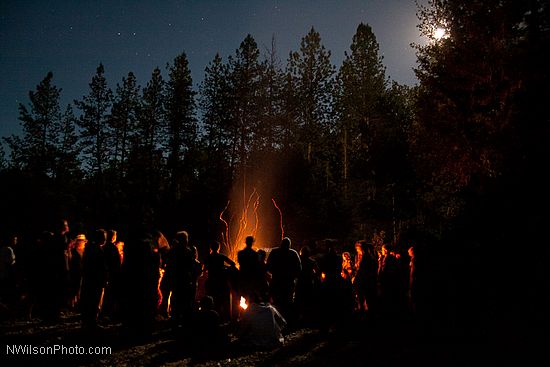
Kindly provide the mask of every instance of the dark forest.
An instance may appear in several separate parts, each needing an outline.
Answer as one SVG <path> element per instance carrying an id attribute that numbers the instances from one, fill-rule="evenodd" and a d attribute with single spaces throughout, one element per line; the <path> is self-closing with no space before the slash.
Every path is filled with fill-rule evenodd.
<path id="1" fill-rule="evenodd" d="M 131 71 L 111 89 L 103 73 L 109 65 L 99 65 L 89 84 L 89 92 L 67 106 L 60 106 L 62 87 L 55 84 L 55 75 L 48 73 L 29 94 L 27 102 L 19 105 L 22 134 L 3 138 L 4 150 L 0 156 L 1 227 L 3 241 L 16 234 L 23 242 L 55 227 L 61 218 L 69 220 L 73 234 L 88 233 L 97 228 L 116 229 L 126 242 L 137 229 L 158 230 L 170 236 L 178 230 L 187 230 L 202 259 L 212 241 L 221 241 L 227 254 L 253 230 L 260 248 L 278 247 L 282 234 L 291 237 L 295 248 L 320 240 L 334 240 L 340 251 L 352 251 L 357 240 L 390 245 L 402 253 L 414 243 L 425 262 L 429 275 L 430 310 L 436 332 L 468 337 L 536 334 L 547 329 L 550 303 L 548 228 L 550 135 L 550 65 L 546 51 L 550 48 L 550 7 L 547 1 L 434 1 L 433 6 L 419 9 L 419 30 L 430 40 L 424 45 L 416 45 L 418 86 L 401 85 L 387 78 L 376 37 L 369 25 L 359 24 L 341 66 L 333 65 L 319 33 L 313 28 L 301 39 L 300 50 L 279 56 L 276 46 L 262 52 L 250 34 L 228 58 L 218 55 L 205 67 L 203 80 L 195 89 L 185 52 L 154 71 L 142 86 Z M 435 25 L 445 28 L 446 35 L 440 38 L 433 35 Z"/>

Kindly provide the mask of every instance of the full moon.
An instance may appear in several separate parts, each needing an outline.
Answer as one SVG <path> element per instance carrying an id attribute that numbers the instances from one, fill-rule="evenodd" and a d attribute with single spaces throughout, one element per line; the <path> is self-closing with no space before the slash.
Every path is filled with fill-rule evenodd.
<path id="1" fill-rule="evenodd" d="M 434 30 L 433 37 L 437 40 L 439 40 L 445 37 L 446 35 L 446 30 L 442 28 L 439 27 Z"/>

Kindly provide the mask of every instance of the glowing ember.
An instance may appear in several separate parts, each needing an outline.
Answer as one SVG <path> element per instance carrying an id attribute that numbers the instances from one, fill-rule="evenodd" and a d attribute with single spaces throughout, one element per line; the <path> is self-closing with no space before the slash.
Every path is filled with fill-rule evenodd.
<path id="1" fill-rule="evenodd" d="M 326 275 L 323 271 L 323 273 L 321 273 L 321 280 L 324 281 L 326 277 Z"/>
<path id="2" fill-rule="evenodd" d="M 244 310 L 246 310 L 248 307 L 248 305 L 245 298 L 241 296 L 239 306 Z"/>

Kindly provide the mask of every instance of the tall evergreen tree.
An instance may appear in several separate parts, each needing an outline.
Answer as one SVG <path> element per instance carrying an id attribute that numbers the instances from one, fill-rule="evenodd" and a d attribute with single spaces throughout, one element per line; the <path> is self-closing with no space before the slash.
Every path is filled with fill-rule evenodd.
<path id="1" fill-rule="evenodd" d="M 0 171 L 5 169 L 7 165 L 5 156 L 5 152 L 4 147 L 2 143 L 0 143 Z"/>
<path id="2" fill-rule="evenodd" d="M 187 153 L 191 153 L 197 144 L 198 134 L 197 121 L 195 117 L 195 92 L 193 89 L 193 84 L 186 54 L 182 53 L 176 57 L 172 65 L 168 65 L 169 80 L 167 81 L 166 98 L 167 134 L 168 138 L 164 145 L 168 153 L 168 167 L 173 177 L 178 175 L 184 161 Z M 189 154 L 187 158 L 191 158 Z"/>
<path id="3" fill-rule="evenodd" d="M 308 162 L 312 162 L 316 156 L 320 155 L 324 150 L 324 140 L 333 128 L 332 109 L 335 67 L 330 62 L 330 53 L 321 43 L 320 34 L 312 27 L 310 31 L 301 41 L 300 51 L 291 53 L 288 65 L 297 102 L 297 113 L 298 125 L 300 130 L 298 139 L 303 148 L 305 156 Z"/>
<path id="4" fill-rule="evenodd" d="M 350 177 L 350 162 L 352 157 L 356 160 L 363 160 L 363 164 L 356 165 L 359 171 L 373 171 L 364 165 L 369 159 L 369 153 L 374 137 L 374 131 L 371 125 L 381 118 L 381 103 L 386 90 L 385 68 L 382 63 L 382 57 L 379 53 L 379 46 L 375 36 L 370 26 L 361 23 L 358 27 L 350 47 L 351 53 L 345 53 L 345 58 L 338 75 L 340 89 L 337 91 L 336 106 L 339 116 L 339 131 L 342 147 L 342 170 L 344 182 Z"/>
<path id="5" fill-rule="evenodd" d="M 157 66 L 153 71 L 150 79 L 142 93 L 142 103 L 130 154 L 128 161 L 128 180 L 131 184 L 131 188 L 128 192 L 129 197 L 142 198 L 142 202 L 147 202 L 151 208 L 155 208 L 164 191 L 166 175 L 165 170 L 165 155 L 163 151 L 163 145 L 168 139 L 166 133 L 165 86 L 160 70 Z"/>
<path id="6" fill-rule="evenodd" d="M 495 1 L 480 2 L 432 1 L 420 12 L 420 29 L 429 40 L 427 44 L 418 47 L 418 68 L 416 72 L 420 82 L 418 105 L 419 114 L 414 126 L 412 142 L 418 159 L 417 169 L 425 179 L 425 199 L 430 201 L 429 206 L 436 209 L 436 214 L 451 220 L 464 209 L 465 197 L 459 193 L 470 190 L 479 194 L 500 176 L 523 165 L 516 160 L 523 154 L 521 150 L 532 144 L 521 141 L 520 130 L 529 125 L 518 119 L 519 98 L 526 90 L 525 78 L 544 69 L 540 66 L 529 65 L 530 61 L 540 58 L 529 58 L 525 51 L 532 39 L 529 34 L 529 14 L 543 14 L 545 8 L 537 1 L 531 2 Z M 434 30 L 439 27 L 446 30 L 445 37 L 439 38 L 434 37 Z M 545 30 L 536 26 L 539 32 Z M 521 110 L 522 114 L 531 108 Z M 545 72 L 539 78 L 544 79 Z"/>
<path id="7" fill-rule="evenodd" d="M 81 173 L 80 150 L 78 143 L 78 136 L 76 130 L 76 122 L 77 120 L 74 114 L 72 106 L 69 103 L 57 127 L 56 156 L 55 178 L 59 181 L 66 181 L 74 184 L 76 179 L 80 178 Z"/>
<path id="8" fill-rule="evenodd" d="M 90 90 L 88 95 L 82 97 L 81 101 L 75 100 L 74 102 L 77 108 L 81 111 L 81 115 L 78 121 L 80 128 L 80 138 L 84 160 L 87 166 L 89 175 L 102 175 L 108 164 L 109 150 L 109 141 L 110 131 L 108 120 L 112 102 L 113 94 L 109 88 L 104 74 L 105 72 L 104 67 L 101 63 L 96 69 L 96 73 L 89 84 Z"/>
<path id="9" fill-rule="evenodd" d="M 231 113 L 230 115 L 231 94 L 229 80 L 229 71 L 227 65 L 223 63 L 222 59 L 218 53 L 205 69 L 205 73 L 204 78 L 200 85 L 199 92 L 199 106 L 202 116 L 202 122 L 205 133 L 204 139 L 209 151 L 214 152 L 222 152 L 227 150 L 230 145 L 229 139 L 231 130 L 230 125 Z"/>
<path id="10" fill-rule="evenodd" d="M 55 143 L 57 139 L 57 133 L 55 126 L 59 123 L 61 116 L 59 103 L 59 99 L 61 90 L 52 84 L 53 73 L 49 72 L 43 80 L 37 86 L 35 91 L 29 91 L 30 104 L 28 109 L 24 104 L 19 104 L 20 119 L 23 132 L 22 138 L 16 136 L 12 136 L 4 139 L 11 151 L 12 160 L 11 165 L 15 167 L 19 167 L 28 171 L 34 174 L 53 175 L 55 158 Z"/>
<path id="11" fill-rule="evenodd" d="M 256 138 L 255 133 L 262 120 L 261 95 L 261 80 L 263 69 L 259 61 L 260 52 L 255 41 L 251 35 L 247 35 L 236 51 L 235 57 L 229 59 L 231 89 L 233 97 L 231 106 L 232 120 L 231 148 L 232 150 L 233 161 L 238 161 L 241 167 L 246 169 L 251 148 L 254 139 Z"/>
<path id="12" fill-rule="evenodd" d="M 277 149 L 280 149 L 282 144 L 283 118 L 283 104 L 282 102 L 285 77 L 280 60 L 277 54 L 275 39 L 273 36 L 271 47 L 267 52 L 265 59 L 261 62 L 261 70 L 259 94 L 259 106 L 262 112 L 261 120 L 256 124 L 254 141 L 252 145 L 253 150 L 260 152 L 272 152 Z"/>
<path id="13" fill-rule="evenodd" d="M 137 84 L 135 76 L 132 72 L 129 72 L 126 78 L 122 78 L 122 85 L 117 84 L 116 92 L 114 98 L 113 106 L 111 115 L 109 119 L 109 124 L 112 130 L 112 138 L 110 143 L 111 153 L 111 163 L 120 178 L 125 176 L 127 169 L 127 162 L 132 140 L 133 140 L 140 110 L 140 88 Z"/>
<path id="14" fill-rule="evenodd" d="M 420 29 L 429 41 L 418 48 L 418 77 L 420 84 L 416 118 L 412 136 L 416 170 L 421 181 L 425 226 L 443 238 L 441 245 L 452 243 L 452 255 L 447 257 L 445 275 L 454 286 L 448 298 L 456 300 L 457 319 L 453 324 L 474 329 L 475 334 L 489 334 L 518 345 L 517 335 L 540 335 L 548 326 L 547 311 L 550 303 L 543 289 L 548 289 L 548 263 L 533 258 L 528 261 L 518 260 L 517 254 L 524 244 L 528 244 L 529 252 L 542 259 L 548 258 L 547 234 L 540 229 L 550 220 L 547 209 L 550 204 L 549 181 L 544 168 L 549 165 L 550 113 L 547 102 L 550 97 L 548 59 L 541 53 L 550 47 L 549 6 L 546 0 L 538 1 L 490 0 L 484 1 L 432 0 L 420 12 Z M 434 31 L 438 27 L 445 29 L 445 35 L 436 37 Z M 481 324 L 491 327 L 487 330 L 475 330 Z M 490 315 L 489 320 L 478 315 Z M 470 299 L 478 300 L 474 306 Z"/>
<path id="15" fill-rule="evenodd" d="M 281 107 L 280 130 L 279 134 L 282 145 L 283 151 L 291 151 L 295 149 L 300 145 L 298 139 L 299 134 L 298 123 L 298 116 L 300 104 L 296 96 L 295 82 L 290 71 L 288 70 L 284 72 L 281 90 Z"/>
<path id="16" fill-rule="evenodd" d="M 152 73 L 151 79 L 143 90 L 142 101 L 142 107 L 140 117 L 138 122 L 136 138 L 135 144 L 140 147 L 149 167 L 152 168 L 154 157 L 159 153 L 165 139 L 166 117 L 166 113 L 164 99 L 164 93 L 165 83 L 163 79 L 159 68 L 155 68 Z"/>
<path id="17" fill-rule="evenodd" d="M 227 194 L 231 187 L 233 176 L 232 168 L 233 164 L 232 157 L 230 153 L 232 127 L 231 122 L 232 115 L 230 108 L 232 101 L 231 87 L 229 79 L 229 67 L 223 63 L 220 55 L 216 54 L 214 58 L 205 69 L 205 75 L 200 85 L 198 103 L 202 117 L 202 128 L 204 132 L 201 145 L 204 151 L 201 156 L 202 162 L 199 166 L 200 180 L 202 184 L 200 189 L 211 197 L 212 201 L 208 203 L 213 211 L 217 211 L 226 204 Z"/>

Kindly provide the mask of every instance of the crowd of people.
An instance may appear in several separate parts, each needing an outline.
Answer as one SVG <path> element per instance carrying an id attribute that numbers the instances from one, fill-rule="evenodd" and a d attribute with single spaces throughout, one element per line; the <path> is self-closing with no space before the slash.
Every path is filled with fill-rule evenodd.
<path id="1" fill-rule="evenodd" d="M 234 260 L 225 255 L 219 242 L 210 243 L 208 254 L 200 258 L 197 246 L 192 244 L 187 231 L 177 231 L 169 241 L 160 231 L 137 231 L 121 242 L 115 230 L 98 229 L 87 234 L 70 232 L 68 221 L 62 220 L 56 232 L 42 232 L 36 239 L 20 244 L 16 235 L 2 242 L 0 250 L 0 302 L 4 317 L 38 318 L 48 322 L 58 322 L 63 312 L 72 311 L 80 314 L 83 329 L 94 331 L 109 323 L 121 323 L 131 335 L 146 335 L 152 333 L 156 320 L 168 320 L 175 329 L 193 333 L 193 342 L 227 343 L 226 325 L 237 325 L 236 334 L 242 344 L 260 348 L 277 346 L 284 342 L 284 330 L 294 327 L 316 327 L 325 332 L 350 322 L 353 316 L 397 318 L 416 312 L 417 267 L 414 247 L 409 246 L 402 253 L 386 243 L 378 247 L 362 239 L 346 251 L 334 241 L 316 241 L 302 244 L 297 252 L 288 237 L 283 238 L 279 246 L 271 249 L 255 247 L 255 237 L 248 236 Z"/>

